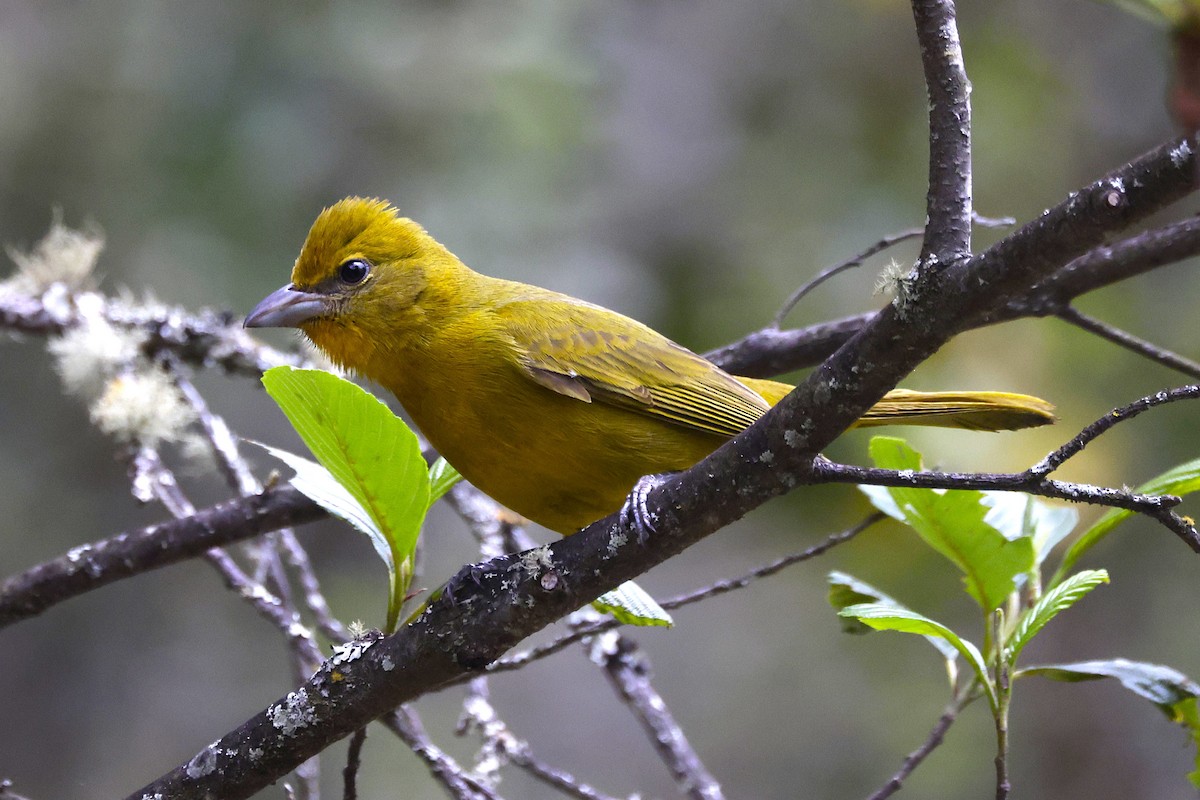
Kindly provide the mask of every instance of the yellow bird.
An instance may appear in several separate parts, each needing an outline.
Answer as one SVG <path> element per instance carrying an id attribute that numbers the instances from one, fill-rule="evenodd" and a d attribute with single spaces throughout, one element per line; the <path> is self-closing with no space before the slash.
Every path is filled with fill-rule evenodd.
<path id="1" fill-rule="evenodd" d="M 432 445 L 471 483 L 511 510 L 564 535 L 618 510 L 640 476 L 687 469 L 755 421 L 793 388 L 785 383 L 733 376 L 632 318 L 566 295 L 473 272 L 419 225 L 378 199 L 347 198 L 324 210 L 313 224 L 286 286 L 267 296 L 246 316 L 245 327 L 296 327 L 337 363 L 391 390 Z M 866 414 L 856 425 L 917 424 L 984 430 L 1018 429 L 1052 422 L 1053 407 L 1038 397 L 1000 392 L 915 392 L 894 389 Z"/>

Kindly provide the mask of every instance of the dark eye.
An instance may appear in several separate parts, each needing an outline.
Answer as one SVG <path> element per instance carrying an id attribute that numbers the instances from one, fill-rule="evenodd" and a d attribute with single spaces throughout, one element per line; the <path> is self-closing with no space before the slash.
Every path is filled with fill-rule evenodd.
<path id="1" fill-rule="evenodd" d="M 368 261 L 362 258 L 353 258 L 340 265 L 338 274 L 341 281 L 347 284 L 352 285 L 360 283 L 366 278 L 370 271 L 371 265 Z"/>

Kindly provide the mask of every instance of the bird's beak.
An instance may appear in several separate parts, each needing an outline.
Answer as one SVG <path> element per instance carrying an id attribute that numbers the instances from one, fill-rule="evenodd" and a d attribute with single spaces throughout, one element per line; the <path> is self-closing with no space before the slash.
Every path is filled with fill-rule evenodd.
<path id="1" fill-rule="evenodd" d="M 247 328 L 280 327 L 297 327 L 302 323 L 321 315 L 326 311 L 326 299 L 323 295 L 298 289 L 291 283 L 266 296 L 246 317 L 243 324 Z"/>

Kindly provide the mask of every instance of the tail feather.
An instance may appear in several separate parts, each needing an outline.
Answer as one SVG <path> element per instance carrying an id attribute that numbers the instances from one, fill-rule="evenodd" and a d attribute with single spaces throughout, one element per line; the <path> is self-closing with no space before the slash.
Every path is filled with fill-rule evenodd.
<path id="1" fill-rule="evenodd" d="M 1056 420 L 1053 405 L 1037 397 L 1009 392 L 975 391 L 922 392 L 897 389 L 889 392 L 856 422 L 855 427 L 869 427 L 885 425 L 919 425 L 987 431 L 1014 430 L 1050 424 Z M 780 382 L 758 379 L 738 378 L 765 398 L 773 406 L 794 387 Z"/>

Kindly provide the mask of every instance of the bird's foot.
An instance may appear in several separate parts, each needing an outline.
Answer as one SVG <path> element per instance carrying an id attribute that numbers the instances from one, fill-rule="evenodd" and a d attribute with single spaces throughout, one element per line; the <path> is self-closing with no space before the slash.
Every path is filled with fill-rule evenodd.
<path id="1" fill-rule="evenodd" d="M 621 519 L 626 526 L 636 532 L 638 543 L 643 546 L 650 536 L 656 532 L 654 517 L 647 508 L 646 499 L 650 491 L 666 483 L 675 473 L 664 473 L 643 476 L 637 480 L 621 509 Z"/>

